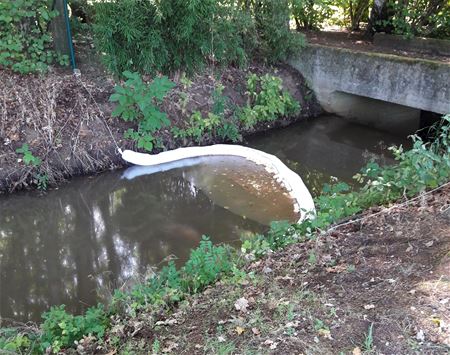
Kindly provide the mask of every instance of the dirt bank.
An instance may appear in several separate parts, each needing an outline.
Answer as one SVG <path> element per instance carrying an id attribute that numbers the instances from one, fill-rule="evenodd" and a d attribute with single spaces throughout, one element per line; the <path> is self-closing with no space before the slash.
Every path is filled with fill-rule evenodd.
<path id="1" fill-rule="evenodd" d="M 121 148 L 134 148 L 132 142 L 123 139 L 123 132 L 131 126 L 110 116 L 114 106 L 108 101 L 115 84 L 114 80 L 98 71 L 90 70 L 82 70 L 82 75 L 78 77 L 55 70 L 44 76 L 23 76 L 0 69 L 0 80 L 2 87 L 0 94 L 0 192 L 12 191 L 36 184 L 37 174 L 47 175 L 49 184 L 55 184 L 70 176 L 95 173 L 125 165 L 118 154 L 111 133 Z M 273 73 L 283 79 L 284 85 L 301 104 L 302 110 L 298 117 L 285 118 L 269 125 L 260 126 L 251 131 L 241 132 L 245 135 L 269 129 L 275 126 L 283 126 L 304 118 L 315 116 L 321 111 L 300 74 L 286 66 L 271 68 L 260 65 L 253 65 L 245 70 L 231 68 L 220 72 L 208 70 L 192 79 L 192 83 L 188 88 L 181 83 L 180 75 L 174 75 L 171 79 L 178 85 L 164 101 L 163 108 L 173 125 L 181 126 L 193 111 L 209 112 L 213 106 L 212 92 L 219 82 L 225 87 L 224 92 L 232 106 L 241 106 L 246 103 L 246 80 L 249 73 Z M 17 151 L 25 143 L 29 144 L 31 153 L 43 160 L 39 170 L 25 165 Z M 159 133 L 165 149 L 173 149 L 180 146 L 193 145 L 191 141 L 174 141 L 168 130 Z M 215 143 L 217 139 L 205 139 L 204 144 Z"/>
<path id="2" fill-rule="evenodd" d="M 322 235 L 314 241 L 293 245 L 285 250 L 250 264 L 245 278 L 221 282 L 183 303 L 168 314 L 142 314 L 135 319 L 117 320 L 100 351 L 112 353 L 145 353 L 157 349 L 161 352 L 183 354 L 248 354 L 252 353 L 293 354 L 445 354 L 450 350 L 450 185 L 437 192 L 427 195 L 411 204 L 383 210 L 375 209 L 362 215 L 362 220 L 337 228 Z M 79 349 L 89 351 L 89 338 Z"/>

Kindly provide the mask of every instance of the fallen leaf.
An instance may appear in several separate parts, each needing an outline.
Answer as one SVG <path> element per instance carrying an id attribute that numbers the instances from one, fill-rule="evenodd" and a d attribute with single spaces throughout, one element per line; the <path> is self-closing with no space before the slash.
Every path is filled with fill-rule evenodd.
<path id="1" fill-rule="evenodd" d="M 253 329 L 252 327 L 252 331 L 254 335 L 260 335 L 260 330 L 259 329 L 254 327 Z"/>
<path id="2" fill-rule="evenodd" d="M 361 349 L 359 347 L 355 347 L 352 352 L 353 355 L 361 355 L 362 353 Z"/>
<path id="3" fill-rule="evenodd" d="M 324 328 L 318 330 L 319 335 L 323 336 L 323 337 L 328 339 L 332 339 L 330 330 L 326 329 L 322 329 Z"/>
<path id="4" fill-rule="evenodd" d="M 426 247 L 431 247 L 434 243 L 433 239 L 432 241 L 430 241 L 424 244 Z"/>
<path id="5" fill-rule="evenodd" d="M 237 300 L 234 305 L 236 310 L 244 312 L 248 311 L 247 310 L 247 306 L 248 308 L 249 304 L 248 300 L 242 297 Z"/>
<path id="6" fill-rule="evenodd" d="M 326 271 L 330 273 L 340 273 L 346 271 L 348 267 L 346 264 L 341 264 L 333 267 L 330 267 L 326 268 Z"/>
<path id="7" fill-rule="evenodd" d="M 245 332 L 245 329 L 239 326 L 237 326 L 235 330 L 238 335 L 240 335 Z"/>
<path id="8" fill-rule="evenodd" d="M 425 336 L 424 331 L 420 329 L 417 333 L 416 335 L 416 339 L 419 341 L 423 341 L 425 340 Z"/>

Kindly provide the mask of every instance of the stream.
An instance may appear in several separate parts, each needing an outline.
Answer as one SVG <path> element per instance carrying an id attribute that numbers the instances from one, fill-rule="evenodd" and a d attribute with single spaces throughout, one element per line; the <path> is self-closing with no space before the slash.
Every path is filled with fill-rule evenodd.
<path id="1" fill-rule="evenodd" d="M 113 289 L 148 276 L 170 258 L 180 265 L 188 258 L 190 250 L 198 245 L 202 235 L 209 235 L 214 243 L 226 242 L 238 246 L 241 234 L 264 233 L 272 220 L 296 221 L 298 216 L 293 210 L 291 198 L 263 167 L 237 157 L 210 157 L 168 171 L 139 176 L 130 179 L 124 178 L 124 171 L 111 172 L 96 176 L 75 178 L 68 183 L 45 193 L 30 191 L 0 197 L 0 315 L 4 320 L 27 321 L 39 321 L 41 313 L 54 305 L 65 304 L 68 311 L 79 313 L 102 300 L 107 300 Z M 275 155 L 301 176 L 313 195 L 320 193 L 323 184 L 336 179 L 353 184 L 352 177 L 372 158 L 383 164 L 393 163 L 386 146 L 408 144 L 406 139 L 367 127 L 351 123 L 334 116 L 323 116 L 315 119 L 250 137 L 243 144 Z"/>

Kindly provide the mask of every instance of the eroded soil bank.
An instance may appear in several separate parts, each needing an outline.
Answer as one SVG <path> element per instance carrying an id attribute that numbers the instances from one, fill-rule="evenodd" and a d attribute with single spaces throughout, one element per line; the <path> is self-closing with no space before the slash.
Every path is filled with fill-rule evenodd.
<path id="1" fill-rule="evenodd" d="M 13 191 L 36 184 L 36 168 L 25 165 L 15 150 L 28 143 L 31 153 L 43 160 L 38 173 L 47 175 L 50 186 L 70 176 L 95 173 L 124 166 L 124 162 L 118 154 L 114 140 L 123 149 L 135 149 L 132 142 L 123 139 L 123 132 L 132 125 L 110 116 L 114 106 L 108 101 L 115 84 L 114 80 L 98 71 L 82 70 L 82 75 L 78 77 L 55 70 L 44 76 L 18 75 L 5 70 L 0 70 L 0 80 L 2 87 L 0 94 L 0 192 Z M 227 98 L 230 107 L 243 106 L 247 101 L 246 92 L 246 80 L 250 73 L 262 74 L 269 73 L 282 77 L 284 87 L 299 101 L 302 109 L 297 117 L 281 118 L 275 122 L 258 126 L 241 134 L 246 135 L 278 126 L 283 126 L 308 117 L 314 117 L 320 113 L 320 108 L 299 73 L 287 66 L 271 68 L 256 64 L 245 70 L 230 68 L 219 72 L 209 69 L 203 73 L 192 78 L 192 84 L 184 85 L 180 74 L 170 77 L 177 85 L 166 98 L 161 109 L 166 112 L 173 125 L 181 126 L 194 111 L 209 112 L 214 104 L 212 94 L 217 85 L 222 84 L 225 88 L 223 93 Z M 182 146 L 194 145 L 192 141 L 173 139 L 169 128 L 159 133 L 165 149 L 172 149 Z M 219 143 L 216 138 L 205 137 L 202 144 Z"/>
<path id="2" fill-rule="evenodd" d="M 168 314 L 142 314 L 132 319 L 118 319 L 103 344 L 96 351 L 114 353 L 147 353 L 156 347 L 166 353 L 189 354 L 267 353 L 276 354 L 359 354 L 363 353 L 392 354 L 445 354 L 450 350 L 450 185 L 438 191 L 424 196 L 407 205 L 400 205 L 387 209 L 373 209 L 364 213 L 357 220 L 331 230 L 312 241 L 295 245 L 247 266 L 245 278 L 221 282 L 181 304 Z M 94 352 L 95 345 L 88 338 L 79 345 L 79 351 Z"/>

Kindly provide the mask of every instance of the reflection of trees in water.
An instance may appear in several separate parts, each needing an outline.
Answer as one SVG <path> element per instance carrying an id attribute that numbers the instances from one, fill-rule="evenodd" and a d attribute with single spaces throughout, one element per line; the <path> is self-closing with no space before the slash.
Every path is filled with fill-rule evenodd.
<path id="1" fill-rule="evenodd" d="M 126 183 L 117 180 L 115 175 L 104 175 L 88 183 L 84 180 L 78 181 L 63 189 L 51 192 L 41 198 L 30 195 L 17 195 L 0 200 L 0 314 L 5 318 L 13 318 L 21 320 L 38 319 L 41 312 L 56 304 L 67 304 L 69 309 L 79 313 L 87 305 L 95 304 L 97 298 L 94 289 L 100 287 L 116 287 L 134 273 L 144 273 L 149 265 L 155 265 L 170 253 L 185 259 L 189 249 L 197 245 L 202 234 L 217 235 L 216 241 L 227 240 L 237 227 L 256 231 L 262 227 L 211 204 L 207 197 L 178 175 L 165 173 L 152 176 L 145 176 Z"/>

